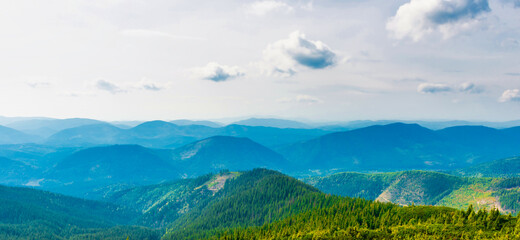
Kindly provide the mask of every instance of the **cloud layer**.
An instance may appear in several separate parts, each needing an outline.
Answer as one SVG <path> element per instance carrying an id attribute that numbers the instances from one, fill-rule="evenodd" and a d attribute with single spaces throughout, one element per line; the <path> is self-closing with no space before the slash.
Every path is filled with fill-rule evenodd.
<path id="1" fill-rule="evenodd" d="M 244 71 L 243 71 L 237 66 L 232 66 L 222 65 L 215 62 L 210 62 L 204 67 L 192 69 L 192 72 L 196 78 L 199 78 L 216 82 L 221 82 L 225 81 L 241 76 L 245 75 Z"/>
<path id="2" fill-rule="evenodd" d="M 332 66 L 337 62 L 337 54 L 321 41 L 315 41 L 307 39 L 305 35 L 299 31 L 295 31 L 289 35 L 289 38 L 280 40 L 268 45 L 266 49 L 263 52 L 264 60 L 270 68 L 270 72 L 285 75 L 292 75 L 298 71 L 297 68 L 301 66 L 312 69 L 320 69 Z"/>
<path id="3" fill-rule="evenodd" d="M 417 91 L 421 93 L 432 93 L 449 92 L 453 91 L 452 87 L 449 86 L 445 84 L 429 83 L 423 83 L 418 86 Z"/>
<path id="4" fill-rule="evenodd" d="M 474 84 L 470 82 L 467 82 L 463 83 L 458 86 L 452 86 L 447 84 L 437 83 L 423 83 L 418 86 L 417 91 L 420 93 L 426 94 L 428 93 L 432 94 L 439 93 L 451 92 L 472 93 L 480 93 L 483 91 L 482 87 L 477 86 Z"/>
<path id="5" fill-rule="evenodd" d="M 95 84 L 96 88 L 105 91 L 107 91 L 113 94 L 124 92 L 127 92 L 118 86 L 112 83 L 102 79 L 99 79 Z"/>
<path id="6" fill-rule="evenodd" d="M 444 38 L 448 38 L 458 33 L 459 31 L 470 28 L 478 21 L 478 17 L 487 12 L 491 11 L 487 0 L 411 0 L 410 2 L 403 5 L 399 8 L 395 16 L 388 21 L 386 27 L 396 39 L 410 38 L 415 41 L 419 41 L 426 35 L 436 32 L 440 32 Z"/>
<path id="7" fill-rule="evenodd" d="M 520 90 L 518 89 L 509 89 L 505 91 L 504 91 L 500 98 L 499 99 L 500 102 L 520 101 Z"/>

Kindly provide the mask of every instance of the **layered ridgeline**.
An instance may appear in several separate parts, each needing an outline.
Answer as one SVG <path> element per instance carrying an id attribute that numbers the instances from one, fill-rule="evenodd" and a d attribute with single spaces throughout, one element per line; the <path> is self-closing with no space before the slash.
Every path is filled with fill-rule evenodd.
<path id="1" fill-rule="evenodd" d="M 253 126 L 229 125 L 224 127 L 211 127 L 204 125 L 186 125 L 182 124 L 178 125 L 170 122 L 160 121 L 150 121 L 128 129 L 122 129 L 106 123 L 80 126 L 63 130 L 56 133 L 50 136 L 45 140 L 45 144 L 65 146 L 89 146 L 103 144 L 138 144 L 146 147 L 161 148 L 167 148 L 178 147 L 194 141 L 218 135 L 240 137 L 246 137 L 266 146 L 278 146 L 311 139 L 324 134 L 328 132 L 318 129 L 294 129 L 288 128 L 286 129 L 280 128 Z"/>
<path id="2" fill-rule="evenodd" d="M 263 146 L 246 138 L 216 136 L 201 140 L 173 150 L 165 149 L 151 149 L 136 145 L 117 145 L 89 148 L 78 151 L 60 161 L 52 168 L 43 174 L 38 180 L 38 184 L 41 188 L 70 195 L 94 199 L 98 199 L 107 192 L 134 186 L 159 183 L 187 177 L 194 177 L 213 172 L 214 173 L 224 169 L 236 171 L 242 171 L 262 167 L 283 170 L 288 170 L 288 164 L 282 156 Z"/>
<path id="3" fill-rule="evenodd" d="M 43 191 L 25 188 L 0 186 L 0 239 L 12 240 L 17 239 L 120 239 L 128 237 L 132 239 L 159 239 L 163 232 L 144 227 L 133 226 L 122 226 L 127 224 L 139 214 L 116 205 L 106 203 L 84 200 Z"/>
<path id="4" fill-rule="evenodd" d="M 138 145 L 112 145 L 114 146 L 96 147 L 78 151 L 59 162 L 39 179 L 38 185 L 44 189 L 69 195 L 82 197 L 97 198 L 105 191 L 105 188 L 123 188 L 127 186 L 131 186 L 156 183 L 167 180 L 179 179 L 180 175 L 179 171 L 162 158 L 158 156 L 154 150 L 142 147 Z"/>
<path id="5" fill-rule="evenodd" d="M 331 133 L 314 139 L 276 149 L 293 164 L 303 170 L 312 169 L 327 171 L 331 169 L 342 169 L 352 171 L 364 171 L 369 170 L 380 171 L 414 169 L 452 169 L 464 167 L 474 164 L 512 156 L 520 155 L 520 127 L 510 128 L 501 130 L 479 126 L 466 126 L 452 127 L 435 131 L 413 124 L 393 123 L 395 124 L 373 126 L 344 132 Z"/>
<path id="6" fill-rule="evenodd" d="M 317 239 L 346 238 L 369 239 L 420 239 L 428 236 L 458 239 L 468 238 L 473 239 L 479 236 L 483 239 L 520 236 L 520 226 L 515 218 L 502 215 L 497 211 L 461 211 L 444 207 L 403 207 L 390 203 L 384 203 L 355 198 L 335 196 L 323 193 L 311 186 L 275 171 L 263 169 L 257 169 L 246 172 L 225 172 L 150 186 L 130 188 L 112 193 L 105 198 L 106 203 L 83 200 L 30 189 L 14 188 L 0 188 L 1 213 L 0 236 L 4 239 L 123 239 L 157 239 L 162 230 L 151 230 L 145 227 L 128 227 L 128 225 L 142 225 L 154 227 L 165 227 L 166 233 L 161 239 Z M 138 212 L 130 212 L 124 209 L 132 209 Z"/>
<path id="7" fill-rule="evenodd" d="M 22 143 L 37 142 L 41 140 L 40 137 L 35 136 L 27 134 L 23 132 L 10 128 L 4 126 L 0 126 L 0 144 L 17 144 Z"/>
<path id="8" fill-rule="evenodd" d="M 316 187 L 324 192 L 341 196 L 357 197 L 384 202 L 390 202 L 402 205 L 429 205 L 446 206 L 461 209 L 466 209 L 472 204 L 476 210 L 483 209 L 491 210 L 495 208 L 504 213 L 512 213 L 516 215 L 520 210 L 520 178 L 472 178 L 453 176 L 442 173 L 422 171 L 405 171 L 403 172 L 366 174 L 349 172 L 339 173 L 324 177 L 315 177 L 304 179 L 304 181 Z"/>
<path id="9" fill-rule="evenodd" d="M 279 128 L 258 126 L 231 125 L 216 128 L 202 125 L 179 125 L 162 121 L 153 121 L 123 129 L 106 123 L 80 126 L 62 130 L 45 139 L 41 139 L 41 146 L 57 149 L 82 148 L 104 145 L 123 144 L 136 144 L 151 148 L 180 148 L 191 143 L 215 136 L 224 136 L 246 138 L 280 153 L 290 164 L 289 174 L 303 174 L 318 170 L 322 172 L 333 171 L 390 171 L 414 169 L 452 170 L 497 159 L 520 155 L 520 127 L 504 129 L 496 129 L 479 126 L 464 126 L 452 127 L 434 131 L 415 124 L 398 123 L 366 127 L 349 131 L 332 133 L 318 129 Z M 18 143 L 30 140 L 28 135 L 12 129 L 3 134 L 0 128 L 0 140 L 5 137 L 5 143 Z M 19 160 L 2 154 L 1 149 L 6 145 L 0 145 L 0 156 L 15 160 Z M 283 166 L 272 166 L 276 169 L 283 169 Z"/>

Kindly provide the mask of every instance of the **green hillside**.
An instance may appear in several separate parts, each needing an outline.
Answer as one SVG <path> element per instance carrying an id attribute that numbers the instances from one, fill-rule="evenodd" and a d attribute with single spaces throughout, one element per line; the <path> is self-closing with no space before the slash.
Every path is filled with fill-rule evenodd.
<path id="1" fill-rule="evenodd" d="M 136 224 L 155 227 L 164 227 L 170 224 L 205 200 L 214 198 L 216 193 L 222 189 L 227 181 L 241 175 L 237 172 L 223 172 L 219 174 L 208 174 L 195 179 L 185 179 L 172 182 L 154 185 L 132 188 L 116 192 L 112 194 L 104 200 L 139 211 L 142 214 L 133 222 Z"/>
<path id="2" fill-rule="evenodd" d="M 119 239 L 123 236 L 141 237 L 139 239 L 159 239 L 160 232 L 143 227 L 117 226 L 123 224 L 127 224 L 138 214 L 116 205 L 80 199 L 43 191 L 26 188 L 0 186 L 0 239 L 101 239 L 94 236 L 100 236 L 104 239 Z"/>
<path id="3" fill-rule="evenodd" d="M 419 171 L 406 171 L 402 172 L 365 174 L 348 172 L 334 174 L 323 177 L 316 177 L 304 179 L 304 181 L 316 187 L 324 192 L 341 196 L 357 197 L 384 202 L 391 202 L 403 205 L 429 205 L 446 206 L 461 209 L 465 209 L 472 205 L 477 209 L 491 209 L 496 208 L 505 213 L 517 214 L 520 210 L 520 181 L 516 178 L 509 179 L 493 178 L 473 178 L 454 176 L 437 172 Z"/>
<path id="4" fill-rule="evenodd" d="M 465 211 L 445 207 L 425 206 L 415 206 L 401 207 L 395 204 L 325 194 L 297 180 L 269 170 L 258 169 L 243 174 L 231 181 L 213 198 L 209 198 L 171 224 L 163 239 L 426 239 L 474 239 L 479 236 L 483 239 L 490 239 L 496 236 L 511 240 L 513 236 L 520 234 L 520 230 L 515 233 L 516 218 L 506 215 L 500 215 L 499 211 L 493 210 L 489 212 L 481 210 L 476 212 L 471 208 Z M 415 177 L 422 172 L 413 172 L 397 176 L 403 178 Z M 449 175 L 439 175 L 434 178 L 451 179 Z"/>
<path id="5" fill-rule="evenodd" d="M 510 158 L 506 158 L 480 164 L 475 165 L 467 168 L 458 170 L 453 173 L 463 176 L 482 177 L 520 177 L 520 157 L 512 157 Z"/>

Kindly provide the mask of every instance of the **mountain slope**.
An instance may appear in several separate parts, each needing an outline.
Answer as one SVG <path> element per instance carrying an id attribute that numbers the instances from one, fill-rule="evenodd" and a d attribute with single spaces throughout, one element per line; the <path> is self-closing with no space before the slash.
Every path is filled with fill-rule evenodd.
<path id="1" fill-rule="evenodd" d="M 374 126 L 345 132 L 333 133 L 305 142 L 296 144 L 279 150 L 287 159 L 295 164 L 300 164 L 302 169 L 309 168 L 322 169 L 339 168 L 357 170 L 368 169 L 425 168 L 437 165 L 436 160 L 439 158 L 438 147 L 441 142 L 436 136 L 434 131 L 415 125 L 397 123 L 383 126 Z M 425 148 L 425 146 L 431 146 L 431 148 Z"/>
<path id="2" fill-rule="evenodd" d="M 125 184 L 132 185 L 151 184 L 160 182 L 166 180 L 177 179 L 179 175 L 178 171 L 172 166 L 159 157 L 153 150 L 136 145 L 114 145 L 105 147 L 96 147 L 78 151 L 60 162 L 45 175 L 45 179 L 42 184 L 43 188 L 69 194 L 76 196 L 91 197 L 95 196 L 82 195 L 86 192 L 91 194 L 94 190 L 114 184 Z"/>
<path id="3" fill-rule="evenodd" d="M 282 128 L 256 126 L 246 126 L 233 124 L 219 129 L 218 135 L 240 137 L 245 137 L 268 147 L 281 147 L 298 142 L 305 141 L 321 136 L 329 132 L 319 129 L 304 129 Z"/>
<path id="4" fill-rule="evenodd" d="M 263 167 L 275 169 L 286 169 L 288 166 L 286 160 L 279 154 L 261 145 L 246 138 L 241 138 L 221 136 L 215 136 L 183 146 L 174 150 L 171 157 L 171 164 L 179 167 L 189 176 L 194 176 L 226 169 L 236 171 L 249 170 L 255 168 Z"/>
<path id="5" fill-rule="evenodd" d="M 33 175 L 35 171 L 29 166 L 21 162 L 9 159 L 4 157 L 0 157 L 0 184 L 9 185 L 21 185 L 25 183 L 27 179 L 29 179 Z"/>
<path id="6" fill-rule="evenodd" d="M 493 177 L 520 177 L 520 157 L 513 157 L 511 158 L 501 159 L 472 166 L 467 168 L 454 171 L 454 173 L 463 176 Z"/>
<path id="7" fill-rule="evenodd" d="M 136 217 L 136 213 L 111 204 L 99 202 L 84 200 L 43 191 L 26 188 L 0 186 L 0 238 L 5 239 L 67 239 L 71 237 L 75 237 L 79 235 L 86 238 L 102 235 L 106 236 L 106 239 L 114 239 L 116 232 L 119 232 L 117 237 L 121 238 L 121 234 L 136 237 L 140 236 L 152 239 L 158 239 L 158 233 L 152 230 L 138 227 L 113 227 L 118 224 L 127 224 L 132 218 Z"/>
<path id="8" fill-rule="evenodd" d="M 52 135 L 46 140 L 46 144 L 62 146 L 88 146 L 108 144 L 115 144 L 120 143 L 119 136 L 124 130 L 121 129 L 109 124 L 96 124 L 92 125 L 89 125 L 66 129 L 58 132 Z"/>
<path id="9" fill-rule="evenodd" d="M 420 171 L 403 171 L 405 172 L 382 173 L 365 174 L 352 172 L 338 173 L 323 177 L 312 177 L 303 180 L 324 192 L 341 196 L 357 197 L 384 202 L 391 202 L 403 205 L 430 205 L 445 206 L 460 209 L 465 209 L 472 205 L 476 209 L 491 209 L 496 208 L 505 213 L 517 214 L 520 210 L 520 204 L 518 200 L 520 196 L 520 180 L 513 178 L 502 179 L 486 178 L 470 178 L 454 176 L 436 172 Z"/>
<path id="10" fill-rule="evenodd" d="M 193 179 L 185 179 L 154 185 L 144 186 L 131 188 L 115 192 L 105 197 L 105 201 L 111 202 L 122 206 L 126 206 L 132 209 L 139 211 L 142 215 L 133 222 L 136 224 L 154 227 L 164 227 L 170 224 L 205 200 L 214 198 L 216 193 L 222 189 L 228 180 L 230 180 L 240 175 L 240 173 L 234 172 L 223 172 L 219 174 L 209 174 Z"/>
<path id="11" fill-rule="evenodd" d="M 14 129 L 3 126 L 0 126 L 0 144 L 10 144 L 29 143 L 39 142 L 40 138 L 35 136 L 29 135 L 27 134 Z"/>
<path id="12" fill-rule="evenodd" d="M 420 169 L 451 169 L 469 166 L 468 165 L 520 154 L 520 134 L 514 134 L 517 129 L 506 129 L 500 130 L 477 126 L 467 126 L 453 127 L 436 131 L 424 128 L 416 124 L 393 123 L 388 125 L 374 126 L 343 132 L 328 134 L 318 138 L 284 147 L 277 150 L 290 161 L 296 164 L 301 164 L 300 169 L 304 170 L 308 168 L 326 170 L 334 168 L 359 171 L 374 170 L 380 171 L 391 170 Z"/>
<path id="13" fill-rule="evenodd" d="M 507 216 L 501 216 L 496 210 L 489 213 L 483 211 L 475 212 L 470 208 L 466 212 L 444 207 L 420 206 L 402 207 L 392 204 L 327 195 L 292 178 L 267 170 L 258 169 L 243 174 L 228 183 L 224 187 L 214 198 L 208 199 L 207 203 L 201 202 L 198 206 L 182 216 L 171 225 L 163 239 L 423 239 L 429 235 L 438 239 L 451 238 L 460 239 L 466 236 L 476 237 L 476 233 L 486 238 L 498 235 L 512 237 L 511 233 L 517 220 Z"/>

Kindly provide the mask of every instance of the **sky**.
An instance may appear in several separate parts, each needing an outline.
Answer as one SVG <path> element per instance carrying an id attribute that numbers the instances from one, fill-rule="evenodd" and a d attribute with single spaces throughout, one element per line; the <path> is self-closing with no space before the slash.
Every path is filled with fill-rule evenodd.
<path id="1" fill-rule="evenodd" d="M 417 120 L 472 120 L 503 121 L 520 119 L 520 0 L 269 0 L 176 1 L 172 0 L 82 0 L 55 1 L 0 0 L 0 116 L 41 116 L 61 118 L 84 117 L 104 120 L 201 119 L 216 119 L 260 116 L 313 121 L 337 121 L 390 119 Z"/>

